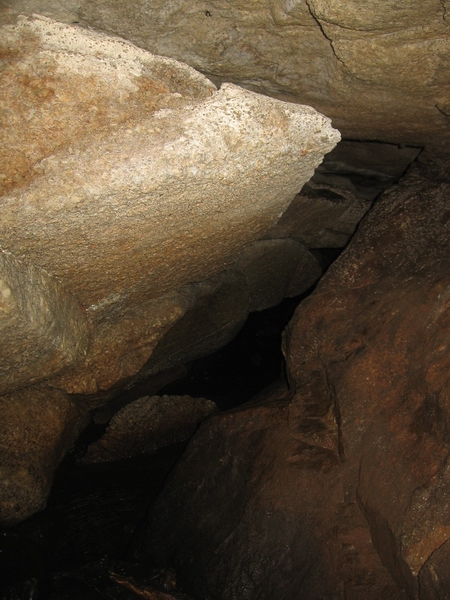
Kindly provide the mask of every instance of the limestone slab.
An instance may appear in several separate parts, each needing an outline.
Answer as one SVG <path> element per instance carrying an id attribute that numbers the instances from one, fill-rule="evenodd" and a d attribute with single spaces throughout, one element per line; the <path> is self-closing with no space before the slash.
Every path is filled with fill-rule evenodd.
<path id="1" fill-rule="evenodd" d="M 16 136 L 17 153 L 36 155 L 36 159 L 10 193 L 2 197 L 2 244 L 7 248 L 30 257 L 37 264 L 59 277 L 91 311 L 139 292 L 154 297 L 196 279 L 203 278 L 227 265 L 236 249 L 257 238 L 281 214 L 295 194 L 339 138 L 327 119 L 312 109 L 279 102 L 226 84 L 216 92 L 207 80 L 176 63 L 155 58 L 127 43 L 37 18 L 5 29 L 4 43 L 12 55 L 20 45 L 21 59 L 13 59 L 4 76 L 15 93 L 15 104 L 22 102 L 22 119 L 26 121 L 33 109 L 41 113 L 39 120 L 51 120 L 52 131 L 56 125 L 71 139 L 57 139 L 42 157 L 17 128 L 19 116 L 6 117 L 7 136 Z M 155 110 L 155 105 L 180 101 L 179 92 L 162 91 L 161 70 L 169 80 L 168 71 L 177 69 L 201 88 L 195 102 L 188 98 L 183 107 Z M 58 112 L 68 105 L 74 106 L 84 120 L 83 132 L 70 131 L 72 119 Z M 104 113 L 104 127 L 87 127 L 89 114 Z M 16 162 L 9 160 L 8 166 L 6 181 L 13 183 Z M 150 69 L 149 61 L 158 63 L 151 77 L 143 71 Z M 47 129 L 34 122 L 40 140 Z M 139 100 L 139 112 L 127 108 Z M 22 77 L 14 77 L 13 68 L 23 72 Z M 29 106 L 30 85 L 35 91 Z M 51 99 L 51 110 L 43 110 Z M 28 35 L 34 43 L 25 44 Z"/>
<path id="2" fill-rule="evenodd" d="M 449 6 L 447 0 L 413 0 L 409 2 L 379 1 L 362 4 L 356 0 L 255 0 L 251 2 L 234 0 L 224 3 L 220 0 L 157 0 L 150 3 L 144 0 L 124 1 L 101 0 L 94 2 L 83 1 L 73 6 L 72 18 L 90 26 L 118 34 L 153 52 L 182 60 L 218 81 L 233 81 L 256 91 L 312 105 L 333 118 L 335 124 L 347 138 L 436 145 L 445 150 L 449 136 L 448 100 L 449 90 Z M 54 6 L 54 0 L 16 0 L 8 4 L 22 9 L 41 11 L 57 15 L 61 9 Z"/>

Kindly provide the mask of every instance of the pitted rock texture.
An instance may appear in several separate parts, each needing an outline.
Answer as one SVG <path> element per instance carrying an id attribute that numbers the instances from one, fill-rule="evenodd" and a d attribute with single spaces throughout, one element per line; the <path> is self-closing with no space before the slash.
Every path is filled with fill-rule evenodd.
<path id="1" fill-rule="evenodd" d="M 425 0 L 374 2 L 362 4 L 356 0 L 259 0 L 250 2 L 234 0 L 225 3 L 220 0 L 143 0 L 123 1 L 111 0 L 64 2 L 65 11 L 53 0 L 11 0 L 6 4 L 14 9 L 53 15 L 58 19 L 72 20 L 123 36 L 149 51 L 182 60 L 218 81 L 231 81 L 257 91 L 313 106 L 328 115 L 346 138 L 435 145 L 445 151 L 448 141 L 450 122 L 449 86 L 450 50 L 450 8 L 448 0 Z"/>
<path id="2" fill-rule="evenodd" d="M 170 59 L 156 57 L 124 41 L 45 19 L 19 17 L 16 24 L 3 25 L 1 41 L 6 58 L 1 83 L 5 91 L 4 133 L 9 152 L 4 156 L 1 237 L 3 247 L 55 276 L 86 310 L 93 337 L 93 353 L 101 337 L 130 338 L 130 327 L 120 323 L 133 320 L 133 310 L 145 313 L 144 305 L 173 292 L 192 281 L 200 281 L 231 265 L 239 251 L 264 233 L 278 218 L 327 152 L 337 143 L 340 134 L 331 128 L 329 120 L 312 109 L 265 98 L 227 83 L 219 90 L 197 72 Z M 152 330 L 132 342 L 139 358 L 120 371 L 116 381 L 139 370 L 149 357 L 156 338 L 175 316 L 163 314 L 159 334 L 153 331 L 159 319 L 152 318 Z M 115 384 L 107 374 L 85 388 L 84 394 Z M 111 322 L 117 333 L 111 337 Z"/>
<path id="3" fill-rule="evenodd" d="M 19 522 L 45 506 L 53 478 L 54 471 L 90 419 L 87 410 L 57 390 L 37 386 L 0 396 L 1 431 L 0 440 L 0 523 L 9 525 Z"/>
<path id="4" fill-rule="evenodd" d="M 76 395 L 86 408 L 98 407 L 137 377 L 155 374 L 220 347 L 235 335 L 250 311 L 278 300 L 280 293 L 271 288 L 278 284 L 289 294 L 295 294 L 320 276 L 318 263 L 303 246 L 287 241 L 272 242 L 274 267 L 292 257 L 292 267 L 283 270 L 276 281 L 259 281 L 255 260 L 241 269 L 233 267 L 239 256 L 274 224 L 340 136 L 328 119 L 309 107 L 281 102 L 226 83 L 219 89 L 196 70 L 169 58 L 155 56 L 125 40 L 37 16 L 18 16 L 3 10 L 0 45 L 3 61 L 0 76 L 3 145 L 0 151 L 1 220 L 0 225 L 0 287 L 3 372 L 0 393 L 45 380 L 54 388 Z M 36 498 L 18 513 L 23 518 L 41 506 L 49 485 L 36 487 Z M 17 480 L 17 503 L 30 489 Z M 47 483 L 54 469 L 41 458 Z M 56 450 L 62 442 L 49 434 L 48 441 Z M 11 452 L 20 451 L 20 437 L 14 437 Z M 68 440 L 80 430 L 75 422 L 72 433 L 61 432 Z M 1 438 L 8 441 L 11 433 L 7 424 Z"/>

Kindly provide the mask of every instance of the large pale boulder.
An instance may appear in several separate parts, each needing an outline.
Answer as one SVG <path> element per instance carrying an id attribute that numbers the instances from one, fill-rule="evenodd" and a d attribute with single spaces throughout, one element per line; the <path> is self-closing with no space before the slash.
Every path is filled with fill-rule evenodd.
<path id="1" fill-rule="evenodd" d="M 311 105 L 329 115 L 346 138 L 438 145 L 445 150 L 449 133 L 450 115 L 448 71 L 450 67 L 449 0 L 378 1 L 362 4 L 356 0 L 252 0 L 231 0 L 225 3 L 220 0 L 138 0 L 128 1 L 106 0 L 57 3 L 53 0 L 8 0 L 9 7 L 52 15 L 59 19 L 72 20 L 118 34 L 153 52 L 182 60 L 219 81 L 232 81 L 257 91 Z"/>
<path id="2" fill-rule="evenodd" d="M 133 311 L 146 312 L 143 306 L 189 283 L 206 278 L 232 264 L 239 250 L 262 235 L 278 219 L 296 193 L 340 137 L 328 120 L 311 109 L 266 98 L 229 84 L 218 90 L 199 73 L 170 59 L 156 57 L 124 41 L 41 18 L 19 17 L 16 23 L 3 25 L 1 42 L 6 59 L 0 83 L 4 93 L 3 133 L 6 143 L 2 159 L 3 184 L 1 234 L 3 247 L 51 274 L 85 308 L 94 341 L 90 348 L 106 356 L 106 345 L 98 350 L 99 339 L 126 339 L 137 326 Z M 128 370 L 136 372 L 148 359 L 156 339 L 155 324 L 161 321 L 160 336 L 167 323 L 183 313 L 183 309 L 161 311 L 151 305 L 146 318 L 152 323 L 132 342 L 141 355 Z M 106 376 L 85 387 L 85 394 L 116 383 Z"/>
<path id="3" fill-rule="evenodd" d="M 227 84 L 218 89 L 211 81 L 185 64 L 152 54 L 121 39 L 38 16 L 15 15 L 6 11 L 1 19 L 0 44 L 3 61 L 0 79 L 3 143 L 0 149 L 0 236 L 1 394 L 44 380 L 53 388 L 76 395 L 80 404 L 93 409 L 137 377 L 157 373 L 221 346 L 236 333 L 251 310 L 280 297 L 264 282 L 268 298 L 253 302 L 257 274 L 254 267 L 233 268 L 239 256 L 274 224 L 340 136 L 328 119 L 309 107 L 285 103 Z M 37 451 L 32 459 L 41 464 L 43 484 L 36 486 L 35 498 L 26 480 L 20 478 L 0 496 L 9 506 L 22 505 L 22 495 L 31 496 L 14 518 L 23 518 L 43 505 L 56 463 L 82 426 L 69 420 L 66 427 L 49 433 L 44 441 L 58 458 L 51 462 Z M 23 469 L 37 469 L 21 451 L 21 435 L 27 437 L 27 398 L 34 400 L 34 391 L 31 387 L 17 402 L 17 419 L 7 419 L 0 440 L 21 457 Z M 298 257 L 281 279 L 283 288 L 292 293 L 320 275 L 320 269 L 308 251 L 293 242 Z M 30 412 L 38 430 L 46 431 L 45 402 L 37 413 L 30 399 Z M 273 264 L 286 259 L 276 249 Z M 15 395 L 4 397 L 11 412 Z M 45 400 L 55 397 L 51 389 Z M 300 255 L 306 272 L 301 272 Z"/>

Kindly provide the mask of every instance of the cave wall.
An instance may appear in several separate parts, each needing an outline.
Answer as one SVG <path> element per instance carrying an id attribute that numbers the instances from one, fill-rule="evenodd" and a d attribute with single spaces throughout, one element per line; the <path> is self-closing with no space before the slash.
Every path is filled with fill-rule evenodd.
<path id="1" fill-rule="evenodd" d="M 369 139 L 398 143 L 446 145 L 450 118 L 448 73 L 449 67 L 449 0 L 431 0 L 400 3 L 392 0 L 361 5 L 357 0 L 262 0 L 242 1 L 187 0 L 115 2 L 104 0 L 97 2 L 52 2 L 48 0 L 16 0 L 4 4 L 12 9 L 40 13 L 68 22 L 77 22 L 117 34 L 152 52 L 182 60 L 217 81 L 231 81 L 248 88 L 291 101 L 308 104 L 332 118 L 334 124 L 346 138 Z"/>
<path id="2" fill-rule="evenodd" d="M 305 104 L 327 115 L 343 137 L 425 147 L 419 166 L 403 187 L 388 193 L 357 234 L 343 258 L 294 318 L 285 339 L 292 393 L 280 392 L 274 406 L 211 420 L 194 440 L 184 465 L 202 448 L 200 466 L 171 483 L 153 514 L 161 527 L 150 530 L 146 552 L 152 554 L 152 539 L 166 539 L 168 557 L 197 569 L 183 576 L 198 593 L 237 594 L 244 589 L 249 599 L 280 591 L 289 600 L 300 593 L 315 600 L 338 591 L 342 598 L 419 597 L 423 600 L 448 597 L 447 452 L 446 318 L 448 166 L 450 104 L 449 2 L 445 0 L 369 3 L 314 0 L 199 1 L 63 2 L 20 0 L 2 3 L 5 105 L 10 127 L 5 133 L 2 209 L 0 305 L 5 342 L 0 404 L 4 420 L 1 480 L 3 521 L 14 522 L 43 507 L 54 469 L 89 419 L 88 409 L 105 403 L 113 387 L 128 383 L 141 371 L 152 375 L 225 343 L 238 330 L 248 313 L 309 288 L 320 276 L 320 266 L 309 248 L 345 245 L 368 206 L 347 189 L 346 203 L 357 215 L 348 227 L 336 202 L 321 213 L 330 197 L 313 184 L 283 221 L 277 220 L 339 137 L 327 120 Z M 178 162 L 174 141 L 183 146 L 198 182 L 224 174 L 218 188 L 196 191 L 197 204 L 211 211 L 202 236 L 194 226 L 191 203 L 155 222 L 162 203 L 154 196 L 152 218 L 143 219 L 143 173 L 156 172 L 168 181 L 180 204 L 187 196 L 183 171 L 174 185 Z M 199 480 L 212 485 L 201 504 L 211 520 L 198 541 L 184 530 L 187 509 L 178 502 L 191 494 L 194 509 Z M 223 494 L 233 493 L 243 519 L 232 513 L 229 528 L 214 506 L 217 490 L 205 468 L 221 466 L 227 456 Z M 232 122 L 248 137 L 213 135 L 229 101 L 250 120 Z M 254 556 L 262 556 L 274 573 L 295 574 L 291 584 L 268 582 Z M 289 552 L 274 557 L 271 540 L 259 535 L 266 515 L 279 548 L 295 548 L 295 565 Z M 145 126 L 153 129 L 156 154 L 143 156 Z M 96 51 L 79 51 L 75 70 L 73 39 L 82 37 Z M 179 512 L 179 523 L 167 533 L 167 507 L 172 503 Z M 204 461 L 209 443 L 227 432 L 208 464 Z M 187 545 L 173 548 L 175 527 L 180 527 Z M 158 135 L 165 117 L 165 154 L 159 152 Z M 20 12 L 48 17 L 56 21 L 18 19 Z M 228 561 L 232 545 L 248 554 Z M 85 125 L 95 121 L 99 130 L 89 139 Z M 48 27 L 53 33 L 44 43 L 37 29 Z M 61 33 L 69 46 L 51 47 Z M 268 169 L 242 170 L 262 160 Z M 311 517 L 317 494 L 324 502 Z M 218 553 L 219 533 L 227 541 Z M 226 441 L 230 428 L 238 443 Z M 26 38 L 17 39 L 17 21 Z M 191 338 L 192 330 L 202 331 L 202 338 Z M 234 168 L 220 171 L 226 159 Z M 147 51 L 170 59 L 149 58 Z M 157 71 L 149 79 L 149 61 Z M 319 560 L 310 565 L 310 549 Z"/>

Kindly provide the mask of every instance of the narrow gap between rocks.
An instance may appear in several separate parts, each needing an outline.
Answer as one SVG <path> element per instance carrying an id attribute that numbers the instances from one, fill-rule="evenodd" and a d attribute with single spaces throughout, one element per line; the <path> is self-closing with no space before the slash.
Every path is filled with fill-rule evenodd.
<path id="1" fill-rule="evenodd" d="M 149 598 L 154 600 L 185 599 L 189 598 L 176 588 L 176 574 L 170 571 L 163 571 L 141 564 L 136 550 L 139 546 L 139 526 L 170 472 L 185 448 L 185 443 L 171 444 L 151 454 L 118 461 L 87 465 L 78 465 L 78 460 L 86 451 L 88 446 L 103 434 L 113 413 L 102 419 L 98 412 L 97 418 L 81 437 L 76 446 L 58 469 L 46 509 L 14 527 L 0 532 L 0 571 L 8 573 L 3 600 L 64 600 L 81 599 L 85 600 Z M 154 393 L 208 398 L 217 404 L 218 410 L 225 411 L 244 403 L 283 375 L 283 359 L 281 349 L 281 334 L 299 304 L 312 290 L 300 296 L 286 299 L 276 307 L 250 314 L 244 327 L 228 345 L 211 355 L 194 361 L 183 378 L 161 386 Z M 367 203 L 373 203 L 382 191 L 397 183 L 420 152 L 420 148 L 400 147 L 390 144 L 346 140 L 326 157 L 313 178 L 318 194 L 333 194 L 330 188 L 353 190 Z M 325 271 L 339 255 L 343 248 L 322 248 L 313 250 Z M 143 382 L 117 399 L 118 408 L 148 393 L 148 383 Z"/>

